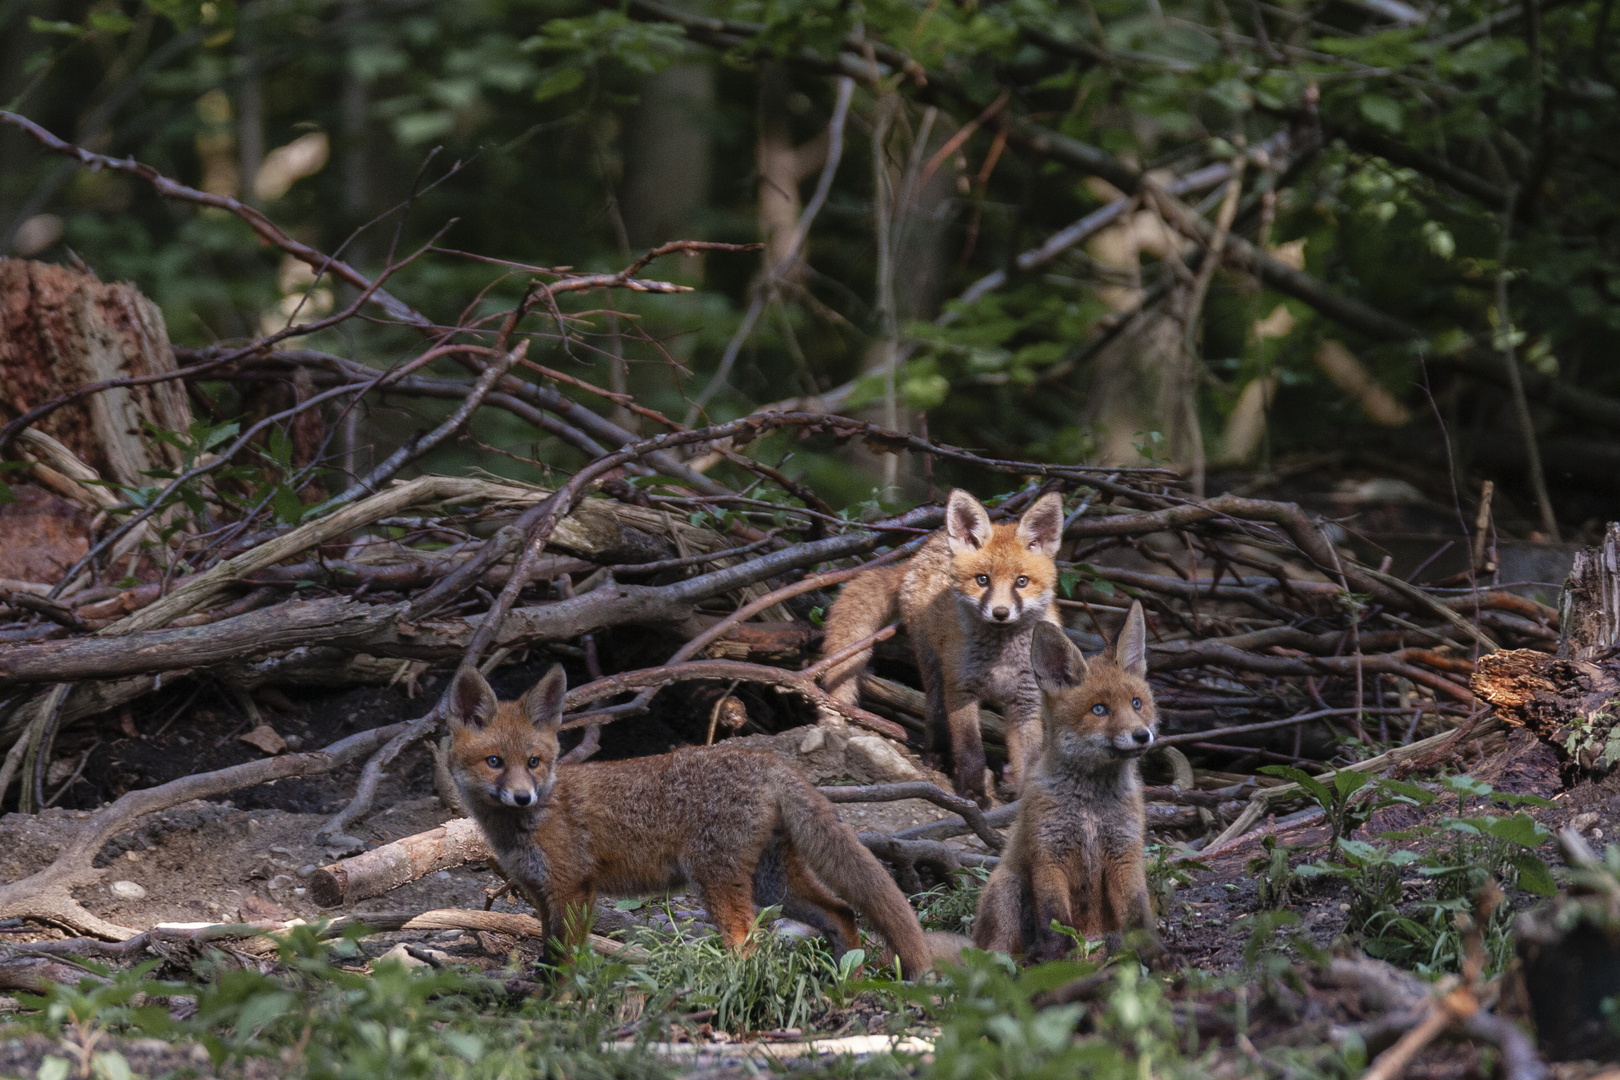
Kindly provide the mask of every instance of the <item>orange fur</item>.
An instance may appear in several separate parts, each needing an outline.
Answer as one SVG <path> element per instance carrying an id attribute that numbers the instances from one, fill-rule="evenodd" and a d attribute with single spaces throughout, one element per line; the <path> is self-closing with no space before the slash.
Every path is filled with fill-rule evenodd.
<path id="1" fill-rule="evenodd" d="M 1140 604 L 1134 602 L 1118 640 L 1104 655 L 1088 661 L 1060 631 L 1037 628 L 1030 657 L 1045 700 L 1044 754 L 1026 785 L 1018 817 L 1001 860 L 981 895 L 973 934 L 978 947 L 1049 959 L 1066 951 L 1067 939 L 1049 929 L 1053 919 L 1089 937 L 1114 936 L 1131 927 L 1153 930 L 1155 919 L 1147 890 L 1143 850 L 1145 815 L 1138 758 L 1153 742 L 1156 712 L 1146 678 L 1145 621 Z"/>
<path id="2" fill-rule="evenodd" d="M 486 681 L 470 668 L 458 672 L 447 706 L 452 736 L 448 765 L 470 811 L 483 829 L 503 869 L 540 913 L 548 938 L 574 944 L 588 932 L 595 895 L 629 896 L 694 885 L 728 947 L 744 949 L 758 904 L 782 903 L 784 914 L 817 927 L 840 952 L 859 944 L 853 905 L 870 919 L 899 955 L 909 976 L 927 969 L 932 960 L 914 911 L 882 866 L 807 780 L 774 753 L 720 745 L 622 761 L 556 766 L 564 682 L 562 668 L 555 668 L 518 702 L 497 703 Z"/>
<path id="3" fill-rule="evenodd" d="M 986 699 L 1002 706 L 1007 718 L 1008 781 L 1016 791 L 1021 786 L 1028 759 L 1039 746 L 1040 697 L 1028 666 L 1030 636 L 1038 623 L 1060 624 L 1054 598 L 1057 579 L 1055 556 L 1060 544 L 1063 518 L 1061 498 L 1054 493 L 1041 498 L 1015 523 L 992 524 L 985 508 L 967 492 L 953 490 L 947 505 L 945 529 L 931 538 L 904 566 L 876 568 L 850 582 L 827 614 L 823 652 L 827 656 L 849 648 L 899 616 L 908 630 L 928 699 L 928 746 L 945 732 L 957 791 L 984 803 L 989 801 L 978 705 Z M 859 681 L 872 653 L 868 647 L 829 669 L 823 681 L 829 692 L 848 704 L 857 702 Z"/>

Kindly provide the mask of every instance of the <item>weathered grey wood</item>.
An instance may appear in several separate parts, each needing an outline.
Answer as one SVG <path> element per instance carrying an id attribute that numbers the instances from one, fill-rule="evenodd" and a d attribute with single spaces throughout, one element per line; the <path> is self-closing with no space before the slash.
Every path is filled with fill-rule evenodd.
<path id="1" fill-rule="evenodd" d="M 1577 553 L 1561 599 L 1560 610 L 1562 629 L 1561 656 L 1577 660 L 1591 660 L 1611 654 L 1620 643 L 1620 523 L 1610 522 L 1600 546 Z"/>
<path id="2" fill-rule="evenodd" d="M 202 626 L 142 632 L 114 637 L 94 636 L 0 648 L 0 682 L 59 682 L 110 678 L 238 661 L 300 646 L 355 644 L 393 633 L 392 626 L 404 605 L 366 605 L 342 597 L 307 601 L 297 600 Z"/>

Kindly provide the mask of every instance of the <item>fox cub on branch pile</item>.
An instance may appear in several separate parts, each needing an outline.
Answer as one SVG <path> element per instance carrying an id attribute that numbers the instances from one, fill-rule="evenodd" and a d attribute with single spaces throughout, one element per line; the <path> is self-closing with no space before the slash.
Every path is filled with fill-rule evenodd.
<path id="1" fill-rule="evenodd" d="M 1044 753 L 1026 781 L 1019 814 L 1001 859 L 982 892 L 975 919 L 974 938 L 977 947 L 1043 960 L 1065 955 L 1071 941 L 1050 928 L 1054 919 L 1088 937 L 1113 936 L 1127 928 L 1154 929 L 1156 921 L 1149 897 L 1144 866 L 1145 813 L 1138 758 L 1153 744 L 1156 710 L 1146 676 L 1145 618 L 1140 602 L 1133 602 L 1124 626 L 1112 648 L 1089 662 L 1059 629 L 1042 624 L 1034 630 L 1030 662 L 1044 698 Z"/>
<path id="2" fill-rule="evenodd" d="M 945 528 L 933 537 L 905 564 L 875 568 L 850 581 L 827 614 L 823 653 L 831 656 L 876 633 L 899 614 L 904 620 L 926 691 L 929 749 L 942 731 L 948 731 L 952 773 L 958 793 L 987 803 L 986 764 L 978 713 L 981 699 L 1001 705 L 1006 715 L 1007 781 L 1017 790 L 1021 785 L 1028 752 L 1039 746 L 1040 693 L 1029 667 L 1031 635 L 1040 624 L 1060 625 L 1054 598 L 1063 521 L 1062 498 L 1054 493 L 1040 498 L 1016 523 L 992 524 L 984 506 L 966 491 L 953 490 L 947 503 Z M 829 669 L 823 684 L 837 700 L 857 704 L 859 682 L 873 650 L 867 647 Z"/>
<path id="3" fill-rule="evenodd" d="M 507 876 L 537 910 L 545 927 L 548 958 L 554 941 L 576 944 L 590 931 L 594 895 L 633 896 L 694 884 L 728 948 L 743 948 L 754 921 L 755 904 L 781 904 L 784 914 L 819 929 L 839 954 L 859 944 L 853 905 L 876 925 L 912 979 L 931 966 L 930 949 L 913 909 L 881 865 L 812 785 L 786 762 L 766 751 L 721 746 L 679 749 L 669 754 L 612 762 L 556 766 L 566 677 L 556 666 L 517 702 L 498 702 L 486 680 L 471 667 L 458 671 L 446 704 L 451 735 L 450 771 L 471 814 L 481 827 Z"/>

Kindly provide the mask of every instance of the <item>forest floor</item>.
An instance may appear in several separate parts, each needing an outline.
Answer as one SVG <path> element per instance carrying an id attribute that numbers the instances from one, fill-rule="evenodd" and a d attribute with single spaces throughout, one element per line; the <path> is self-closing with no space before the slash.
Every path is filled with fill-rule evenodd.
<path id="1" fill-rule="evenodd" d="M 337 914 L 483 907 L 500 880 L 481 863 L 445 869 L 345 909 L 322 909 L 311 900 L 305 883 L 313 869 L 344 853 L 315 842 L 316 831 L 348 798 L 360 770 L 353 766 L 317 778 L 285 780 L 237 792 L 230 799 L 186 804 L 150 817 L 105 845 L 95 864 L 117 869 L 75 897 L 98 917 L 144 929 L 158 924 L 329 918 Z M 1297 915 L 1293 956 L 1303 941 L 1327 950 L 1344 937 L 1351 900 L 1347 881 L 1294 879 L 1282 901 L 1266 901 L 1259 832 L 1204 864 L 1193 862 L 1161 913 L 1164 939 L 1176 961 L 1204 980 L 1241 979 L 1254 968 L 1255 912 L 1277 905 Z M 165 725 L 161 706 L 120 739 L 62 748 L 104 792 L 146 786 L 249 759 L 264 752 L 241 740 L 250 719 L 227 708 L 196 707 L 186 726 Z M 1571 824 L 1597 844 L 1620 835 L 1620 775 L 1566 787 L 1554 751 L 1517 729 L 1464 747 L 1453 765 L 1498 792 L 1538 796 L 1549 801 L 1528 811 L 1550 833 Z M 531 977 L 535 945 L 497 933 L 449 930 L 379 933 L 362 940 L 347 967 L 360 971 L 386 953 L 416 965 L 441 963 L 506 979 Z M 342 734 L 414 715 L 429 694 L 400 685 L 276 700 L 281 709 L 261 715 L 291 747 L 323 744 Z M 452 816 L 435 792 L 432 754 L 423 744 L 407 750 L 390 769 L 371 814 L 352 830 L 369 842 L 382 843 L 432 828 Z M 15 880 L 51 863 L 85 810 L 53 808 L 36 815 L 11 814 L 0 820 L 0 880 Z M 784 1032 L 755 1034 L 764 1044 L 808 1034 L 934 1033 L 919 1014 L 868 994 L 843 1003 L 822 1002 L 812 1020 Z M 686 940 L 708 933 L 706 918 L 694 896 L 677 895 L 636 904 L 599 901 L 597 932 L 648 941 L 648 931 Z M 138 1075 L 205 1075 L 213 1069 L 200 1049 L 148 1039 L 105 1040 L 102 1051 L 115 1045 Z M 669 1037 L 710 1052 L 674 1063 L 675 1070 L 723 1076 L 740 1067 L 733 1048 L 742 1038 L 700 1021 L 671 1027 Z M 948 815 L 933 804 L 911 799 L 901 803 L 841 805 L 838 812 L 859 831 L 893 832 Z M 1330 835 L 1320 815 L 1269 832 L 1294 868 L 1322 855 Z M 964 931 L 976 881 L 970 874 L 953 894 L 939 890 L 918 899 L 926 922 L 937 928 Z M 37 1034 L 0 1040 L 0 1075 L 33 1075 L 44 1057 L 61 1052 L 58 1041 Z M 1351 839 L 1402 830 L 1409 834 L 1457 807 L 1383 808 Z M 1414 1065 L 1408 1076 L 1465 1077 L 1484 1065 L 1475 1052 L 1462 1067 L 1455 1046 L 1437 1046 Z M 807 728 L 740 738 L 777 749 L 806 766 L 793 752 Z M 1445 832 L 1399 841 L 1406 850 L 1432 854 L 1450 841 Z M 227 1071 L 245 1077 L 277 1075 L 262 1058 L 244 1058 Z M 60 934 L 6 927 L 9 942 L 48 940 Z M 882 779 L 845 773 L 814 778 L 823 783 Z M 1407 901 L 1422 893 L 1420 878 L 1403 882 Z M 1515 892 L 1509 903 L 1527 909 L 1538 898 Z M 977 839 L 951 841 L 965 850 L 985 851 Z M 527 910 L 504 899 L 493 902 L 495 911 Z M 0 1010 L 18 1009 L 18 999 L 0 997 Z M 783 921 L 776 929 L 792 937 L 795 928 Z M 1585 1075 L 1565 1066 L 1562 1076 Z M 1550 845 L 1540 854 L 1555 863 Z"/>

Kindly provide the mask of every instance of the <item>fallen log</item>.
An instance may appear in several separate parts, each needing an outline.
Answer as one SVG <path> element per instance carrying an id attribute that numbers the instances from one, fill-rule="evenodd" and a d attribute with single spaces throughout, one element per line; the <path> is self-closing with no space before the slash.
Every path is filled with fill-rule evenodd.
<path id="1" fill-rule="evenodd" d="M 16 646 L 0 650 L 0 680 L 23 683 L 79 681 L 159 672 L 250 659 L 295 647 L 315 645 L 359 645 L 388 632 L 405 605 L 367 605 L 341 597 L 307 601 L 295 600 L 213 623 L 112 637 L 94 636 Z"/>
<path id="2" fill-rule="evenodd" d="M 297 600 L 199 626 L 104 634 L 11 646 L 0 650 L 0 679 L 18 682 L 59 682 L 153 673 L 255 658 L 294 647 L 329 646 L 377 656 L 430 660 L 458 659 L 482 624 L 482 616 L 436 620 L 413 624 L 402 621 L 405 604 L 369 605 L 345 597 L 309 601 Z M 608 584 L 573 598 L 518 609 L 509 613 L 492 645 L 511 650 L 542 641 L 568 640 L 607 627 L 631 624 L 683 628 L 694 619 L 694 604 L 871 544 L 870 536 L 859 534 L 794 547 L 664 586 Z M 117 626 L 142 617 L 167 600 L 159 600 Z"/>
<path id="3" fill-rule="evenodd" d="M 355 856 L 318 868 L 309 879 L 309 896 L 322 907 L 333 907 L 376 896 L 437 871 L 471 862 L 493 859 L 493 853 L 477 823 L 472 818 L 456 818 L 435 829 L 405 837 Z"/>

